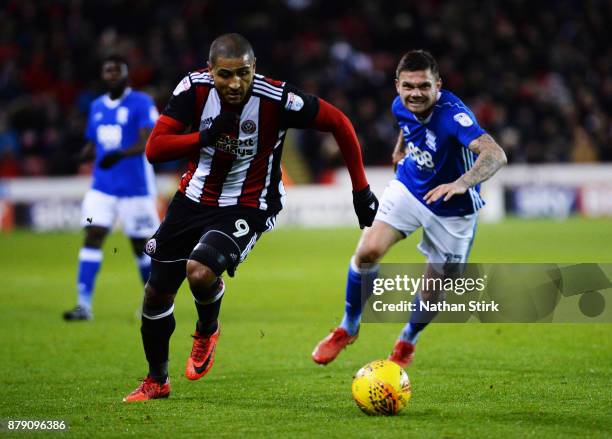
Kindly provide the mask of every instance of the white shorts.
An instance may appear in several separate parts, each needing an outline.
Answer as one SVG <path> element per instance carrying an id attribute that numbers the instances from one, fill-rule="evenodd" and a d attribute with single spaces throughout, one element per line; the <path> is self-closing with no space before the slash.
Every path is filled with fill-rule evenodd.
<path id="1" fill-rule="evenodd" d="M 153 235 L 159 226 L 160 222 L 156 207 L 155 198 L 150 196 L 119 197 L 106 194 L 92 189 L 87 192 L 82 204 L 82 215 L 81 222 L 82 226 L 98 226 L 108 228 L 112 228 L 116 220 L 120 220 L 125 234 L 132 238 L 147 238 Z"/>
<path id="2" fill-rule="evenodd" d="M 420 227 L 423 227 L 423 238 L 417 247 L 440 273 L 444 263 L 465 263 L 468 259 L 475 233 L 477 213 L 470 214 L 465 216 L 445 217 L 436 215 L 424 205 L 399 181 L 394 179 L 387 186 L 383 194 L 377 214 L 375 218 L 388 224 L 407 237 Z"/>

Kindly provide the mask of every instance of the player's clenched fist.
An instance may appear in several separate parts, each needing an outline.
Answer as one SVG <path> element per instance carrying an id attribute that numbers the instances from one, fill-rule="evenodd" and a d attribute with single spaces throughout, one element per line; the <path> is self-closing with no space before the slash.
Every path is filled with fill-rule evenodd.
<path id="1" fill-rule="evenodd" d="M 237 131 L 237 127 L 239 122 L 239 116 L 232 112 L 222 112 L 214 119 L 210 127 L 207 129 L 200 131 L 200 144 L 203 146 L 207 146 L 214 143 L 222 133 L 228 134 Z"/>
<path id="2" fill-rule="evenodd" d="M 358 218 L 361 230 L 362 229 L 367 226 L 371 226 L 377 211 L 379 204 L 378 200 L 375 195 L 371 191 L 369 185 L 359 191 L 353 191 L 353 200 L 354 208 Z"/>

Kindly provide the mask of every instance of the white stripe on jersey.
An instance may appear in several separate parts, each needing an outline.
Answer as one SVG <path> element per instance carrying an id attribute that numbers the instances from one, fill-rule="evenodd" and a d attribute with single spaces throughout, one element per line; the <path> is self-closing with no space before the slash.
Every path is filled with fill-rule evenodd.
<path id="1" fill-rule="evenodd" d="M 474 211 L 482 207 L 483 207 L 484 203 L 478 193 L 474 187 L 468 188 L 468 192 L 472 201 Z M 466 172 L 473 166 L 474 162 L 474 157 L 473 152 L 465 148 L 462 148 L 463 159 L 464 163 L 465 171 Z"/>
<path id="2" fill-rule="evenodd" d="M 237 155 L 224 182 L 219 199 L 219 206 L 237 205 L 239 196 L 240 196 L 247 176 L 247 172 L 258 150 L 258 129 L 254 133 L 248 134 L 240 133 L 240 141 L 246 142 L 252 141 L 254 146 L 248 146 L 241 148 L 251 150 L 253 154 L 243 157 Z M 240 127 L 245 121 L 249 120 L 258 124 L 259 122 L 259 114 L 260 98 L 255 96 L 251 96 L 242 111 L 240 119 Z"/>
<path id="3" fill-rule="evenodd" d="M 253 94 L 259 94 L 277 101 L 281 101 L 283 97 L 275 95 L 256 87 L 254 87 L 253 90 Z"/>
<path id="4" fill-rule="evenodd" d="M 254 88 L 258 88 L 271 94 L 279 96 L 279 97 L 282 96 L 283 90 L 276 87 L 271 86 L 267 83 L 263 81 L 254 80 Z"/>
<path id="5" fill-rule="evenodd" d="M 198 166 L 185 191 L 186 196 L 194 201 L 199 202 L 205 182 L 206 177 L 210 174 L 213 157 L 216 151 L 214 147 L 209 146 L 200 149 L 200 156 Z M 220 99 L 214 87 L 210 92 L 202 113 L 200 125 L 200 130 L 204 128 L 204 120 L 209 117 L 214 118 L 220 113 L 221 105 Z"/>
<path id="6" fill-rule="evenodd" d="M 211 74 L 207 72 L 203 72 L 199 73 L 195 72 L 197 73 L 192 73 L 191 72 L 190 77 L 192 81 L 199 80 L 213 81 L 212 75 Z"/>
<path id="7" fill-rule="evenodd" d="M 264 84 L 268 87 L 273 90 L 282 92 L 285 84 L 283 81 L 280 86 L 276 86 L 272 84 L 271 84 L 265 80 L 265 76 L 256 73 L 254 82 L 257 83 L 262 83 Z"/>
<path id="8" fill-rule="evenodd" d="M 470 163 L 467 152 L 469 151 L 465 148 L 461 148 L 462 153 L 462 157 L 464 165 L 464 173 L 468 172 L 471 166 Z M 473 193 L 472 188 L 468 188 L 468 192 L 470 196 L 471 201 L 474 212 L 477 210 L 476 205 L 475 198 Z"/>
<path id="9" fill-rule="evenodd" d="M 206 177 L 210 174 L 211 170 L 212 160 L 215 153 L 216 149 L 212 147 L 201 148 L 198 166 L 187 186 L 185 192 L 186 196 L 199 203 Z"/>

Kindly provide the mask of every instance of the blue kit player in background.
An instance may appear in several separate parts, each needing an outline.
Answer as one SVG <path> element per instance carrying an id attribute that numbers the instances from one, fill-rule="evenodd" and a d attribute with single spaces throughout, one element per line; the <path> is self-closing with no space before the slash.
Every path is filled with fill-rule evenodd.
<path id="1" fill-rule="evenodd" d="M 128 66 L 124 58 L 112 55 L 103 60 L 101 76 L 109 92 L 93 101 L 90 109 L 86 133 L 87 143 L 81 154 L 82 158 L 91 157 L 95 150 L 95 161 L 92 186 L 85 196 L 82 207 L 82 224 L 85 228 L 85 241 L 79 253 L 78 276 L 77 283 L 78 299 L 77 306 L 63 315 L 64 319 L 69 321 L 88 320 L 92 318 L 92 299 L 96 277 L 102 262 L 102 245 L 116 219 L 120 219 L 126 235 L 130 238 L 137 265 L 144 283 L 148 280 L 151 264 L 150 258 L 144 252 L 145 241 L 154 233 L 159 225 L 159 217 L 156 209 L 154 173 L 144 154 L 147 139 L 158 117 L 158 113 L 152 98 L 146 93 L 135 91 L 128 87 Z"/>
<path id="2" fill-rule="evenodd" d="M 315 363 L 326 364 L 334 360 L 343 348 L 355 341 L 358 335 L 362 309 L 361 282 L 372 282 L 378 272 L 377 263 L 393 245 L 422 227 L 424 235 L 418 248 L 428 259 L 425 278 L 444 278 L 456 275 L 467 260 L 474 238 L 478 210 L 485 204 L 479 193 L 480 183 L 488 179 L 507 162 L 504 151 L 479 125 L 470 109 L 454 94 L 442 89 L 437 63 L 430 53 L 416 49 L 405 54 L 400 61 L 396 71 L 396 87 L 398 95 L 393 102 L 392 111 L 398 124 L 399 134 L 393 157 L 396 175 L 385 190 L 375 219 L 371 228 L 365 229 L 350 263 L 346 288 L 345 315 L 340 325 L 318 344 L 312 355 Z M 417 338 L 426 325 L 435 317 L 436 313 L 420 311 L 418 305 L 399 337 L 389 358 L 404 368 L 411 363 Z M 442 300 L 442 292 L 421 290 L 415 297 L 415 303 Z"/>

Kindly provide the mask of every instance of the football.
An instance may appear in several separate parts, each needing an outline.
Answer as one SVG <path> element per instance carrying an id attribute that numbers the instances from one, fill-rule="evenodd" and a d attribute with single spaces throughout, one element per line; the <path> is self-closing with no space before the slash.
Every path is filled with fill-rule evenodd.
<path id="1" fill-rule="evenodd" d="M 385 360 L 376 360 L 365 365 L 355 374 L 352 384 L 352 395 L 359 408 L 368 415 L 394 415 L 400 412 L 407 404 L 411 397 L 411 386 L 408 375 L 403 368 L 391 361 Z"/>

